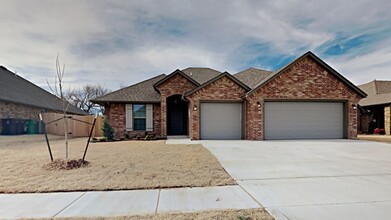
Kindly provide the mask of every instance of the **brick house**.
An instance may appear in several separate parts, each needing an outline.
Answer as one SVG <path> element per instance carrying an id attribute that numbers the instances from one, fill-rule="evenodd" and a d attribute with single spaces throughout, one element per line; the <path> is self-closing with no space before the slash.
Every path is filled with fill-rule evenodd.
<path id="1" fill-rule="evenodd" d="M 251 68 L 232 75 L 228 73 L 206 68 L 189 68 L 182 70 L 176 70 L 168 75 L 163 74 L 144 81 L 116 91 L 93 100 L 97 104 L 104 105 L 106 109 L 105 115 L 114 128 L 116 137 L 133 136 L 142 136 L 148 134 L 164 137 L 172 135 L 185 135 L 194 140 L 203 139 L 246 139 L 250 140 L 283 139 L 345 138 L 357 138 L 357 104 L 366 94 L 311 52 L 308 52 L 275 72 Z"/>
<path id="2" fill-rule="evenodd" d="M 10 118 L 17 119 L 33 119 L 38 120 L 39 118 L 38 114 L 42 112 L 57 112 L 62 110 L 62 103 L 60 99 L 52 94 L 14 73 L 10 71 L 4 66 L 0 66 L 0 119 L 6 119 Z M 67 112 L 70 114 L 84 115 L 87 113 L 72 105 L 70 105 Z M 1 122 L 0 124 L 0 134 L 2 129 Z"/>
<path id="3" fill-rule="evenodd" d="M 359 129 L 359 132 L 373 134 L 375 128 L 379 128 L 384 129 L 386 134 L 389 135 L 391 134 L 391 81 L 373 80 L 371 82 L 357 86 L 363 91 L 369 95 L 359 102 L 359 121 L 358 125 Z"/>

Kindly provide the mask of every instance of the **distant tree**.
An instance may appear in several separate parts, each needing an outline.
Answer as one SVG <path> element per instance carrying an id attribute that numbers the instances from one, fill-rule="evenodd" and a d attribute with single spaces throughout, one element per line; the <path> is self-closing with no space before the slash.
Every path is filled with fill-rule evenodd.
<path id="1" fill-rule="evenodd" d="M 114 138 L 114 130 L 106 118 L 105 117 L 103 121 L 102 132 L 103 134 L 106 139 L 106 140 L 110 141 L 108 140 L 113 140 Z"/>
<path id="2" fill-rule="evenodd" d="M 106 94 L 110 92 L 105 86 L 98 84 L 94 85 L 90 84 L 88 84 L 80 88 L 75 88 L 68 91 L 66 95 L 67 100 L 74 105 L 83 110 L 89 113 L 93 113 L 92 111 L 96 108 L 98 108 L 103 114 L 104 110 L 104 107 L 91 102 L 91 100 Z"/>

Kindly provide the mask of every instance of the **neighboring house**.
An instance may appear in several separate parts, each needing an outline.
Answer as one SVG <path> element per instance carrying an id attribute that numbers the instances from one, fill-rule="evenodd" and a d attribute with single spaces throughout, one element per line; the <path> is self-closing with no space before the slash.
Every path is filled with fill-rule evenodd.
<path id="1" fill-rule="evenodd" d="M 360 101 L 359 104 L 361 106 L 360 111 L 359 131 L 366 133 L 373 133 L 375 128 L 380 128 L 385 129 L 386 134 L 390 136 L 391 124 L 390 113 L 391 99 L 391 81 L 385 81 L 375 80 L 368 83 L 357 86 L 362 90 L 368 94 L 368 96 Z"/>
<path id="2" fill-rule="evenodd" d="M 59 98 L 16 74 L 8 70 L 4 67 L 0 65 L 0 119 L 5 119 L 9 118 L 16 119 L 39 119 L 39 113 L 44 112 L 62 112 L 62 103 Z M 67 112 L 71 114 L 85 115 L 86 113 L 80 109 L 72 105 L 70 105 Z"/>
<path id="3" fill-rule="evenodd" d="M 168 75 L 162 74 L 131 86 L 113 92 L 93 100 L 97 104 L 104 105 L 106 109 L 105 115 L 114 128 L 116 137 L 133 136 L 143 136 L 147 134 L 165 137 L 172 135 L 185 135 L 194 140 L 203 139 L 245 139 L 252 140 L 275 139 L 349 138 L 357 138 L 357 104 L 361 98 L 366 97 L 365 93 L 346 79 L 311 52 L 307 52 L 281 69 L 273 72 L 251 68 L 233 75 L 226 72 L 221 72 L 207 68 L 189 68 L 182 70 L 176 70 Z"/>

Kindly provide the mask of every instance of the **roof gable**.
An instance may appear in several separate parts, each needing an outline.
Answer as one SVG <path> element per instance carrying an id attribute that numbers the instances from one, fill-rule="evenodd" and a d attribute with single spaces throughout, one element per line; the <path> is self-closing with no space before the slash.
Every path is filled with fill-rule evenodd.
<path id="1" fill-rule="evenodd" d="M 0 100 L 8 102 L 19 103 L 17 104 L 27 105 L 44 109 L 56 111 L 62 111 L 62 100 L 56 96 L 16 74 L 11 72 L 6 68 L 0 65 Z M 73 105 L 70 104 L 68 108 L 67 113 L 78 114 L 83 115 L 87 114 L 87 113 Z"/>
<path id="2" fill-rule="evenodd" d="M 246 96 L 250 95 L 251 94 L 276 77 L 292 66 L 294 64 L 300 60 L 307 57 L 312 59 L 314 61 L 332 74 L 338 79 L 351 89 L 362 97 L 366 97 L 367 96 L 365 92 L 364 92 L 344 77 L 331 67 L 318 57 L 310 51 L 309 51 L 304 54 L 298 58 L 292 61 L 283 67 L 276 71 L 271 74 L 264 79 L 253 89 L 246 94 Z"/>
<path id="3" fill-rule="evenodd" d="M 170 74 L 166 76 L 157 82 L 153 85 L 153 86 L 156 90 L 158 86 L 163 84 L 165 82 L 172 77 L 176 75 L 180 75 L 195 85 L 198 86 L 201 84 L 199 83 L 189 76 L 180 70 L 178 69 L 176 70 Z"/>
<path id="4" fill-rule="evenodd" d="M 249 91 L 252 89 L 250 88 L 242 82 L 240 81 L 232 75 L 227 72 L 224 72 L 219 75 L 211 79 L 200 86 L 197 87 L 192 90 L 189 91 L 185 93 L 185 97 L 192 94 L 193 93 L 199 90 L 216 81 L 224 77 L 227 77 L 234 82 L 240 86 L 247 91 Z"/>

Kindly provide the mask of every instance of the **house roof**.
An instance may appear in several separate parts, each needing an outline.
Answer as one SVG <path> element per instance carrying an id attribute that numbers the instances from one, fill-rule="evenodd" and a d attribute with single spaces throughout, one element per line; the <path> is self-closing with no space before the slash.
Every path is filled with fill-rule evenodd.
<path id="1" fill-rule="evenodd" d="M 18 75 L 10 71 L 4 66 L 0 66 L 0 101 L 10 102 L 50 110 L 58 111 L 62 111 L 62 103 L 61 99 L 38 86 L 32 83 Z M 69 113 L 83 115 L 87 114 L 87 113 L 73 105 L 69 105 L 67 112 Z"/>
<path id="2" fill-rule="evenodd" d="M 189 91 L 185 93 L 185 96 L 187 96 L 199 90 L 212 83 L 225 76 L 229 78 L 233 81 L 239 85 L 247 91 L 251 90 L 251 88 L 246 85 L 242 82 L 240 81 L 232 75 L 227 72 L 225 72 L 220 74 L 215 77 L 204 83 L 200 86 L 195 88 L 194 89 Z"/>
<path id="3" fill-rule="evenodd" d="M 391 81 L 386 81 L 374 80 L 370 82 L 365 84 L 359 85 L 358 87 L 366 93 L 369 95 L 365 98 L 360 100 L 359 105 L 364 106 L 378 105 L 383 104 L 387 104 L 391 103 Z"/>
<path id="4" fill-rule="evenodd" d="M 98 103 L 107 102 L 143 102 L 156 103 L 160 102 L 160 95 L 156 87 L 163 83 L 174 75 L 179 74 L 184 77 L 198 87 L 186 93 L 188 95 L 225 75 L 229 77 L 248 91 L 245 96 L 249 95 L 268 82 L 276 77 L 296 62 L 305 57 L 309 57 L 328 71 L 333 74 L 346 85 L 362 97 L 366 97 L 365 91 L 364 92 L 349 81 L 311 52 L 309 51 L 280 69 L 274 72 L 254 68 L 250 68 L 232 75 L 226 72 L 222 73 L 216 70 L 209 68 L 191 67 L 181 70 L 178 69 L 168 75 L 163 74 L 136 84 L 130 86 L 113 92 L 91 101 Z M 387 88 L 382 89 L 386 90 Z"/>
<path id="5" fill-rule="evenodd" d="M 250 68 L 245 70 L 244 70 L 233 75 L 235 76 L 235 77 L 245 84 L 251 88 L 255 88 L 261 81 L 271 74 L 273 73 L 270 71 L 259 69 L 254 68 Z"/>
<path id="6" fill-rule="evenodd" d="M 153 87 L 157 90 L 156 88 L 160 85 L 167 81 L 169 79 L 173 76 L 178 74 L 182 76 L 188 80 L 192 83 L 197 86 L 201 85 L 191 77 L 185 73 L 178 69 L 177 69 L 170 74 L 162 78 L 153 84 Z"/>
<path id="7" fill-rule="evenodd" d="M 251 94 L 264 85 L 282 73 L 287 69 L 290 67 L 299 60 L 308 57 L 315 61 L 317 63 L 331 73 L 346 85 L 362 97 L 367 97 L 366 93 L 352 83 L 327 64 L 314 54 L 310 51 L 309 51 L 304 54 L 298 58 L 292 61 L 283 67 L 276 71 L 272 73 L 258 83 L 258 85 L 254 87 L 251 91 L 250 91 L 245 95 L 247 96 Z"/>
<path id="8" fill-rule="evenodd" d="M 104 95 L 93 100 L 92 101 L 96 103 L 113 102 L 139 102 L 156 103 L 160 102 L 160 95 L 154 88 L 154 84 L 155 84 L 166 77 L 165 73 L 138 83 Z"/>
<path id="9" fill-rule="evenodd" d="M 184 73 L 188 76 L 193 79 L 201 85 L 205 83 L 215 77 L 221 74 L 221 72 L 210 68 L 194 67 L 188 67 L 190 68 L 183 69 L 182 72 Z"/>

